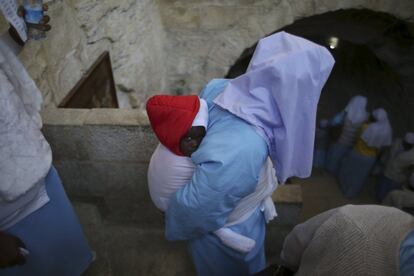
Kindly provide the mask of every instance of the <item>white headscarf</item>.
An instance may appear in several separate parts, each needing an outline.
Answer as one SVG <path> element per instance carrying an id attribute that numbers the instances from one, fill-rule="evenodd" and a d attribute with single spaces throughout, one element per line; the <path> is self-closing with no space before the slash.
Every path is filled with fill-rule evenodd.
<path id="1" fill-rule="evenodd" d="M 389 122 L 388 118 L 387 113 L 384 109 L 381 108 L 374 110 L 372 114 L 377 121 L 369 124 L 369 125 L 363 133 L 361 138 L 366 142 L 368 146 L 373 147 L 380 148 L 384 146 L 389 146 L 392 142 L 392 129 Z"/>
<path id="2" fill-rule="evenodd" d="M 366 97 L 358 95 L 359 96 L 354 96 L 349 102 L 345 109 L 346 113 L 346 119 L 347 119 L 354 125 L 359 125 L 363 123 L 368 119 L 369 113 L 366 111 L 367 99 Z"/>
<path id="3" fill-rule="evenodd" d="M 334 59 L 326 48 L 297 36 L 291 35 L 285 32 L 280 32 L 259 41 L 246 73 L 230 81 L 224 91 L 213 101 L 218 105 L 255 126 L 258 132 L 265 140 L 279 180 L 283 182 L 290 176 L 306 177 L 310 175 L 312 165 L 315 131 L 317 105 L 321 91 L 334 65 Z"/>
<path id="4" fill-rule="evenodd" d="M 197 113 L 195 118 L 193 121 L 192 126 L 203 126 L 207 131 L 208 121 L 209 120 L 208 107 L 206 101 L 203 99 L 199 98 L 200 102 L 200 105 L 198 113 Z"/>

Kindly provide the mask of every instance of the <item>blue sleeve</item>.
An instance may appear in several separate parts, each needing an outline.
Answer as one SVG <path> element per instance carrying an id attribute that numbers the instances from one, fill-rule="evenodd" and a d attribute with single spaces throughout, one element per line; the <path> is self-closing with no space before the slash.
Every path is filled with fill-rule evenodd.
<path id="1" fill-rule="evenodd" d="M 345 111 L 342 111 L 338 113 L 330 120 L 330 126 L 334 126 L 332 127 L 338 126 L 343 124 L 345 119 L 345 113 L 346 115 Z"/>
<path id="2" fill-rule="evenodd" d="M 228 79 L 213 79 L 208 83 L 200 93 L 200 97 L 204 99 L 207 103 L 209 107 L 215 106 L 214 105 L 213 100 L 222 92 L 227 85 L 229 81 Z"/>
<path id="3" fill-rule="evenodd" d="M 412 230 L 407 236 L 401 245 L 400 249 L 399 260 L 400 275 L 403 276 L 409 276 L 414 274 L 414 230 Z"/>

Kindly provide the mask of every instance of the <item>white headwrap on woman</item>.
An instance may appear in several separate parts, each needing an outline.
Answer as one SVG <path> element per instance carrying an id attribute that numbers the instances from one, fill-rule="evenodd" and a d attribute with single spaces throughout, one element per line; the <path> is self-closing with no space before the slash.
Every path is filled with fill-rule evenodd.
<path id="1" fill-rule="evenodd" d="M 369 114 L 366 110 L 367 100 L 367 98 L 363 96 L 358 95 L 351 98 L 351 99 L 345 109 L 346 115 L 346 119 L 347 119 L 354 125 L 359 125 L 366 121 L 368 118 Z"/>
<path id="2" fill-rule="evenodd" d="M 259 41 L 246 73 L 230 81 L 226 88 L 214 101 L 218 105 L 255 126 L 258 132 L 265 140 L 279 180 L 283 182 L 290 176 L 309 177 L 312 168 L 317 105 L 321 91 L 334 65 L 334 59 L 326 48 L 300 37 L 280 32 Z"/>
<path id="3" fill-rule="evenodd" d="M 392 142 L 392 129 L 389 122 L 388 118 L 387 113 L 384 109 L 380 108 L 373 111 L 373 117 L 377 120 L 374 122 L 369 124 L 369 125 L 363 133 L 361 138 L 366 142 L 368 146 L 373 147 L 380 148 L 384 146 L 389 146 Z"/>
<path id="4" fill-rule="evenodd" d="M 192 126 L 203 126 L 207 131 L 208 121 L 209 120 L 208 107 L 206 101 L 203 99 L 199 98 L 200 102 L 200 105 L 198 113 L 197 113 L 195 118 L 193 121 Z"/>

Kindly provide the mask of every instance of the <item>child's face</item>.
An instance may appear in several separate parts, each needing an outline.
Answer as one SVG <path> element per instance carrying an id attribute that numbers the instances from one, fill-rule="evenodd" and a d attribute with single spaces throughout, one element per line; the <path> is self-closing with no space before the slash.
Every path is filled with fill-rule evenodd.
<path id="1" fill-rule="evenodd" d="M 206 129 L 202 126 L 194 126 L 196 127 L 191 127 L 187 134 L 181 139 L 180 144 L 180 149 L 182 153 L 186 156 L 190 157 L 192 153 L 196 151 L 201 143 L 202 140 L 206 134 Z"/>

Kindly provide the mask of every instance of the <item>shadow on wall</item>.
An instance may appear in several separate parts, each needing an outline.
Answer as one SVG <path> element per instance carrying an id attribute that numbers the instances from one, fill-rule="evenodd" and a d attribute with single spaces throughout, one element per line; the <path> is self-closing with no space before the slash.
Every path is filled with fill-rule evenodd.
<path id="1" fill-rule="evenodd" d="M 322 92 L 318 108 L 318 118 L 324 118 L 331 117 L 337 112 L 343 109 L 351 97 L 359 94 L 368 97 L 369 104 L 367 109 L 372 110 L 378 107 L 383 107 L 388 111 L 395 135 L 400 137 L 408 130 L 414 131 L 414 113 L 410 112 L 414 107 L 414 25 L 400 20 L 389 14 L 362 9 L 337 10 L 336 11 L 301 19 L 277 31 L 284 31 L 304 37 L 328 48 L 334 56 L 336 63 L 333 71 Z M 244 51 L 240 57 L 230 69 L 226 77 L 234 78 L 245 72 L 255 49 L 256 44 Z"/>

